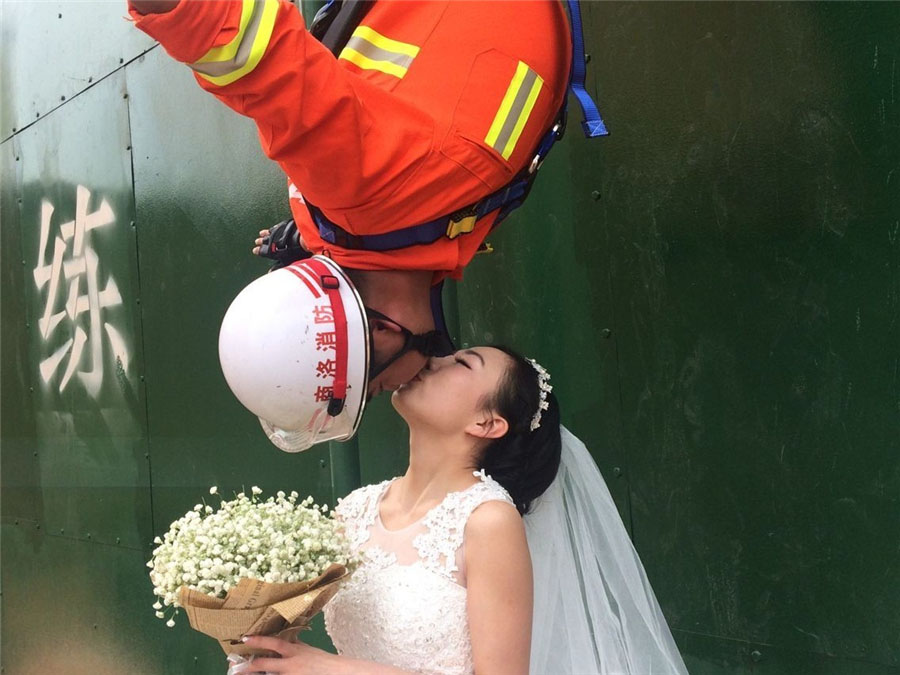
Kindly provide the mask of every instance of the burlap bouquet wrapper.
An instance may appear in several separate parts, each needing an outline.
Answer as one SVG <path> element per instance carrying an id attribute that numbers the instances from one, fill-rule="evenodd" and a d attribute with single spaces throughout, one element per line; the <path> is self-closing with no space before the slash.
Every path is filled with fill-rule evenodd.
<path id="1" fill-rule="evenodd" d="M 250 648 L 241 641 L 243 635 L 287 636 L 307 627 L 310 620 L 321 611 L 338 590 L 341 582 L 349 575 L 345 565 L 333 564 L 315 580 L 294 583 L 272 583 L 242 577 L 224 598 L 217 598 L 183 586 L 179 590 L 179 602 L 187 615 L 192 628 L 217 640 L 227 654 L 246 656 L 270 654 L 267 650 Z"/>

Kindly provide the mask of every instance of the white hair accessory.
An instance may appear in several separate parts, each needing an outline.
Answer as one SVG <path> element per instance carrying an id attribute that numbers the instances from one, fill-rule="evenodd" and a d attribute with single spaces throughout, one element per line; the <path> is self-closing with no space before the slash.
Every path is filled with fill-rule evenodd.
<path id="1" fill-rule="evenodd" d="M 549 383 L 550 376 L 546 369 L 545 369 L 533 359 L 527 359 L 531 364 L 538 374 L 540 393 L 540 400 L 538 408 L 530 423 L 530 430 L 533 431 L 539 428 L 543 411 L 549 409 L 549 403 L 546 399 L 548 393 L 552 391 L 553 387 Z"/>

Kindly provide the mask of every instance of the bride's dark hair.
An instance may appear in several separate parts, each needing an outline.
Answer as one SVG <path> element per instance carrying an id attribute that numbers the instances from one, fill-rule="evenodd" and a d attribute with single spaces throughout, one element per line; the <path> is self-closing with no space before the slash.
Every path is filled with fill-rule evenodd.
<path id="1" fill-rule="evenodd" d="M 506 489 L 521 515 L 527 513 L 533 500 L 539 496 L 550 486 L 556 475 L 560 464 L 561 442 L 559 404 L 551 391 L 546 394 L 548 409 L 542 411 L 539 427 L 532 432 L 530 424 L 540 405 L 540 390 L 538 373 L 530 362 L 506 346 L 493 346 L 508 355 L 512 362 L 493 396 L 485 402 L 487 408 L 495 411 L 507 421 L 509 429 L 505 435 L 492 441 L 485 449 L 478 466 Z"/>

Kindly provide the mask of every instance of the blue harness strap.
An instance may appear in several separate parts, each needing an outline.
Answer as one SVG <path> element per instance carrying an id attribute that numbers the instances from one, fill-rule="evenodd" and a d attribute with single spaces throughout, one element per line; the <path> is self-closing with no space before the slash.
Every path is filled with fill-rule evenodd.
<path id="1" fill-rule="evenodd" d="M 474 218 L 473 222 L 494 211 L 501 209 L 495 224 L 523 202 L 534 179 L 521 179 L 511 183 L 501 190 L 481 200 L 474 206 L 424 223 L 380 234 L 370 235 L 354 235 L 328 220 L 321 210 L 308 202 L 307 206 L 323 240 L 343 248 L 376 251 L 393 250 L 418 245 L 428 245 L 447 235 L 450 224 L 462 218 Z"/>
<path id="2" fill-rule="evenodd" d="M 567 0 L 569 9 L 573 48 L 573 55 L 570 82 L 570 88 L 577 98 L 584 114 L 585 118 L 582 122 L 582 127 L 587 138 L 609 134 L 595 103 L 585 87 L 586 64 L 580 5 L 578 0 Z"/>
<path id="3" fill-rule="evenodd" d="M 493 224 L 494 228 L 511 212 L 523 203 L 531 189 L 538 170 L 555 142 L 562 138 L 566 128 L 567 106 L 565 100 L 553 126 L 538 144 L 533 160 L 503 188 L 467 207 L 427 222 L 380 234 L 370 235 L 353 235 L 329 220 L 319 208 L 307 202 L 307 206 L 323 240 L 343 248 L 376 251 L 385 251 L 430 244 L 443 237 L 453 238 L 472 231 L 475 222 L 486 215 L 500 210 Z M 572 67 L 570 72 L 569 87 L 578 100 L 585 118 L 581 124 L 586 137 L 590 138 L 609 134 L 596 105 L 585 87 L 586 67 L 582 23 L 579 0 L 567 0 L 573 48 Z M 333 4 L 331 0 L 321 13 Z"/>
<path id="4" fill-rule="evenodd" d="M 323 19 L 331 12 L 336 0 L 328 0 L 316 13 L 311 23 L 311 27 Z"/>

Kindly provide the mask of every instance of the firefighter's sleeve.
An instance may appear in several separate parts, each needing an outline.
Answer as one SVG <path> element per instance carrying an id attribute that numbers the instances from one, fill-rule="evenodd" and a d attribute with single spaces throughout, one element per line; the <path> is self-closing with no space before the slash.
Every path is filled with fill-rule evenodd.
<path id="1" fill-rule="evenodd" d="M 143 15 L 129 8 L 137 26 L 160 43 L 171 56 L 191 67 L 200 86 L 240 113 L 255 120 L 264 152 L 281 166 L 307 198 L 321 208 L 352 209 L 390 195 L 420 167 L 431 149 L 435 126 L 431 117 L 409 103 L 403 103 L 340 66 L 335 56 L 308 33 L 298 10 L 286 0 L 184 0 L 167 13 Z"/>

